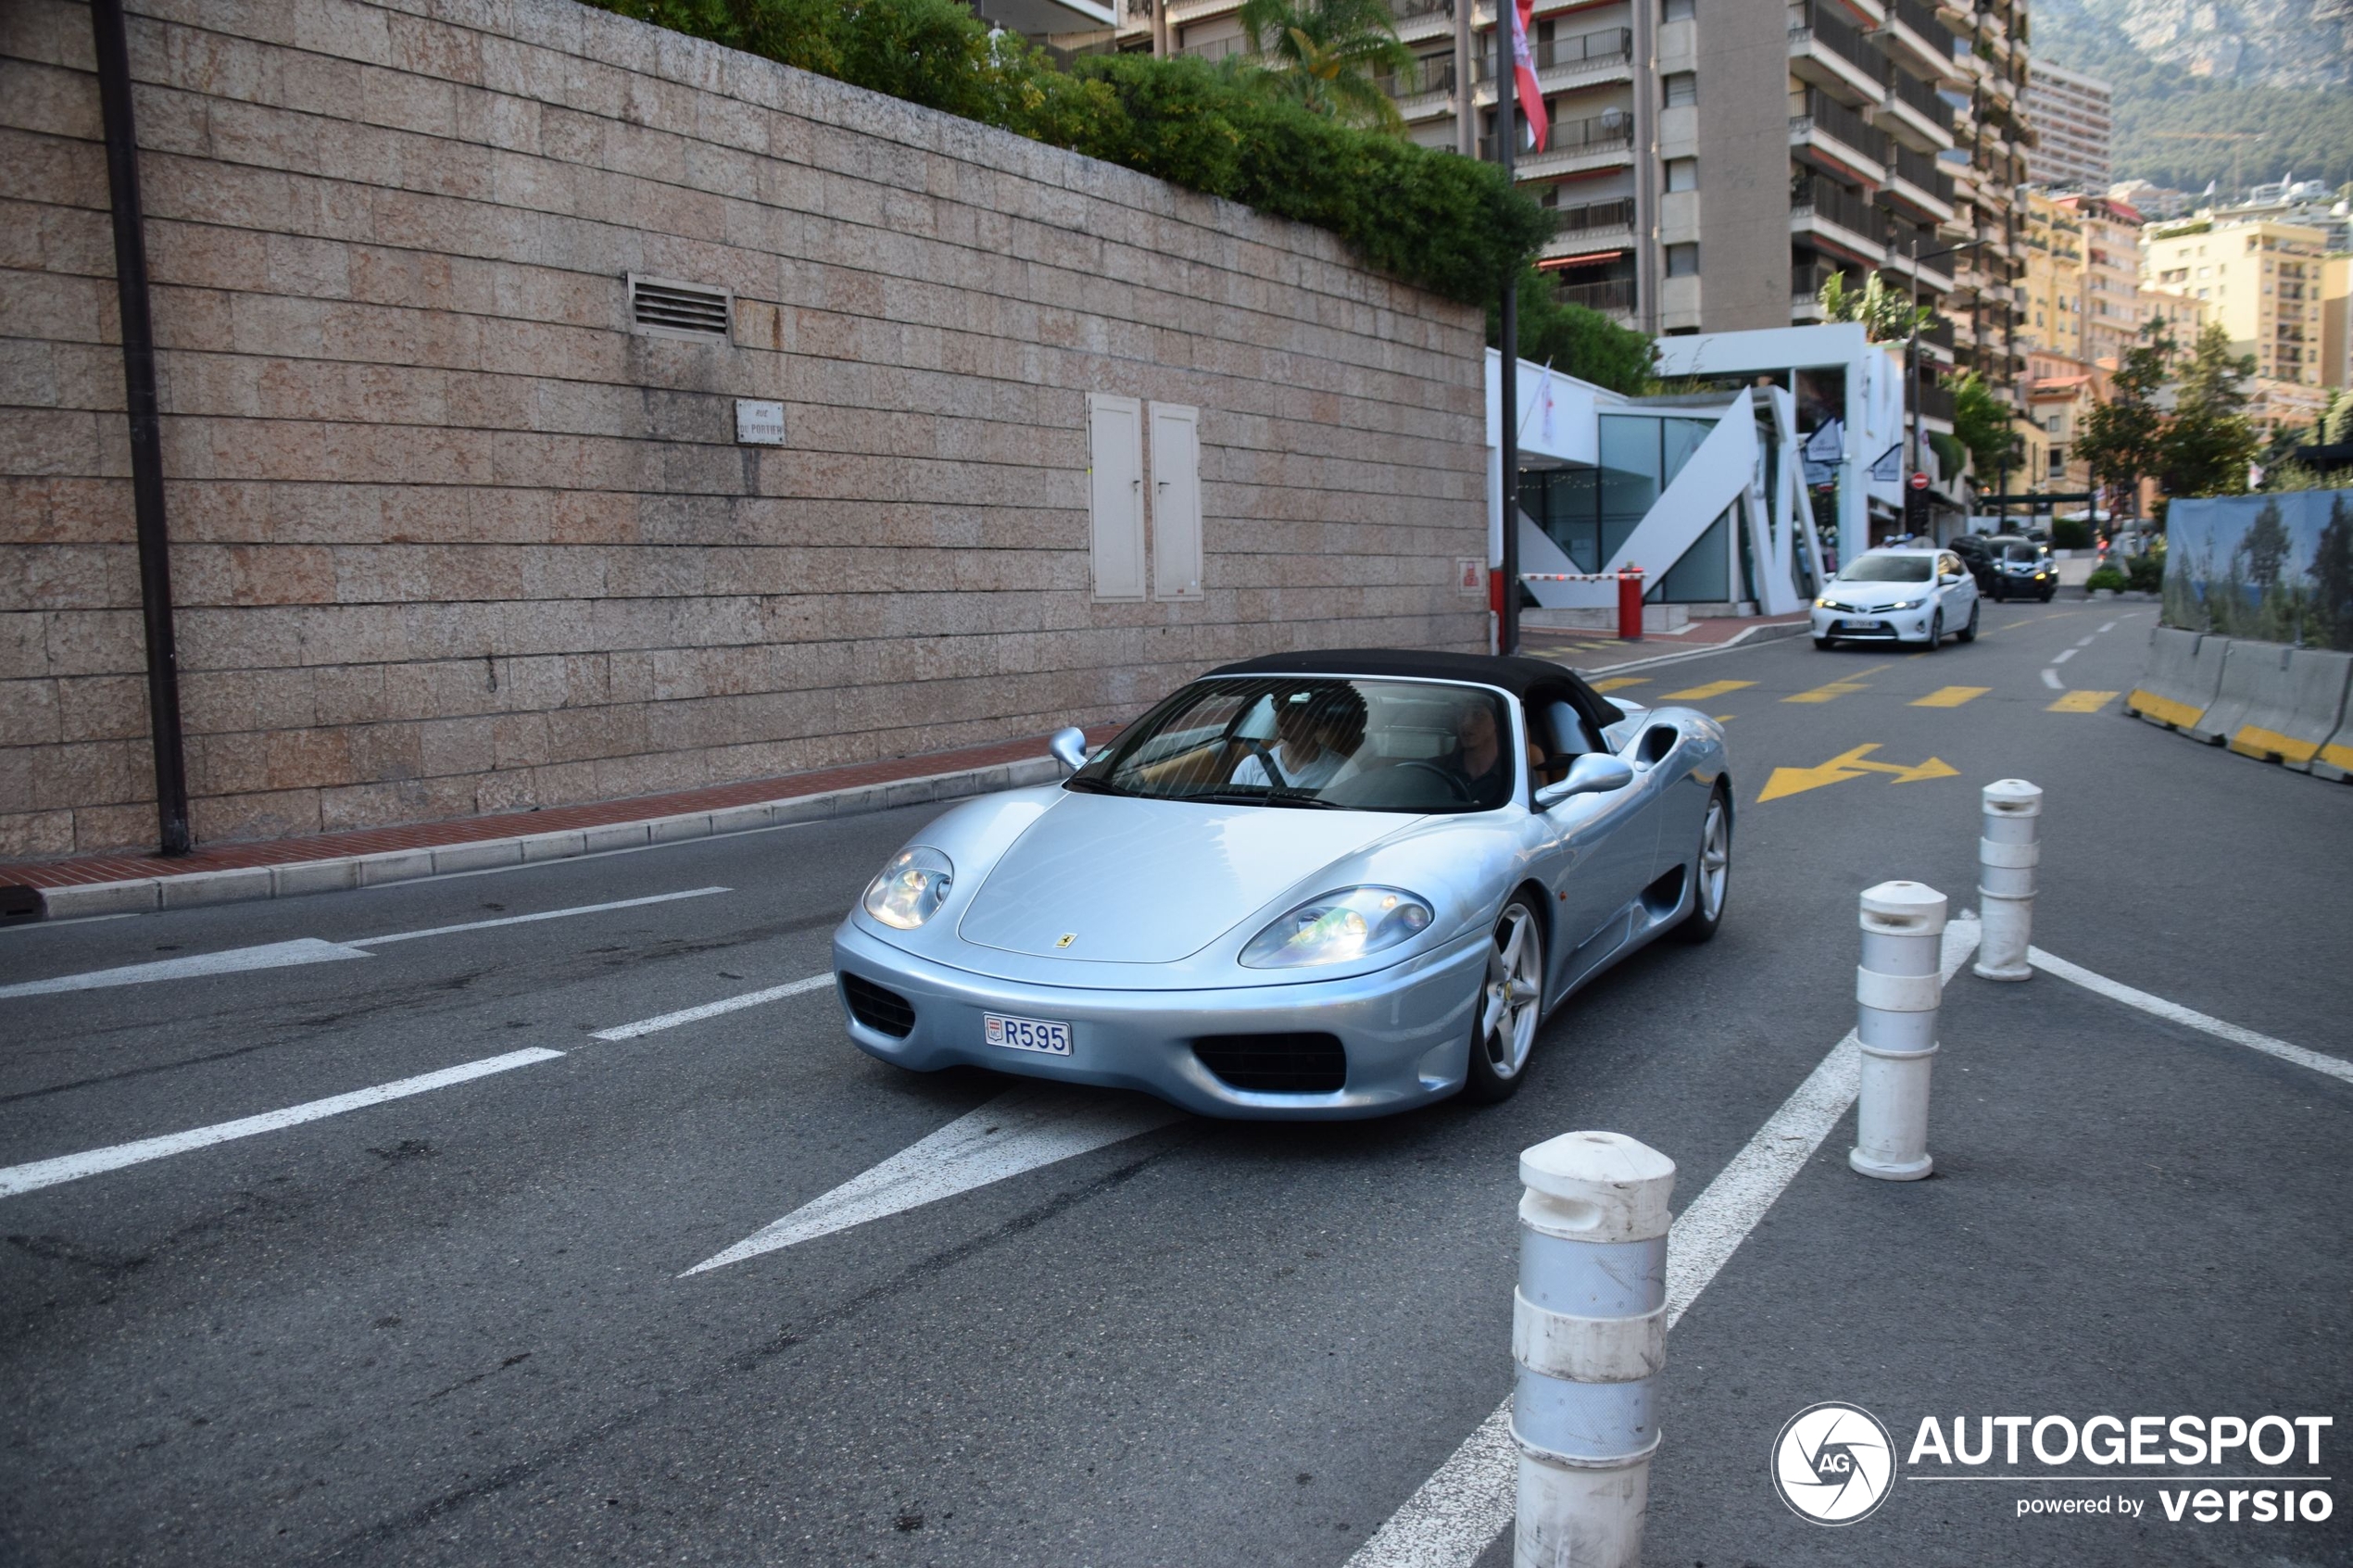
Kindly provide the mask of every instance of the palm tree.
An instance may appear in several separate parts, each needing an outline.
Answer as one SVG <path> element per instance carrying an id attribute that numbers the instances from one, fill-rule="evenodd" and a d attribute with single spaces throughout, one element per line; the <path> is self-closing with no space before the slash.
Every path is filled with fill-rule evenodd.
<path id="1" fill-rule="evenodd" d="M 1416 63 L 1414 54 L 1397 39 L 1387 0 L 1245 0 L 1238 15 L 1254 53 L 1272 64 L 1259 78 L 1263 84 L 1315 112 L 1347 122 L 1402 132 L 1403 121 L 1378 78 L 1411 71 Z"/>

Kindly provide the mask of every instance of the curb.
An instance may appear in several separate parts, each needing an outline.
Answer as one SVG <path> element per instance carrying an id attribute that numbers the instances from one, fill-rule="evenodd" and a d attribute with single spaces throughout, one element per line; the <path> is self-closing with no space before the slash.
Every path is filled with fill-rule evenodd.
<path id="1" fill-rule="evenodd" d="M 351 889 L 447 874 L 573 858 L 882 811 L 904 806 L 950 800 L 1051 782 L 1061 775 L 1058 762 L 1048 757 L 767 801 L 585 828 L 272 865 L 41 889 L 43 920 L 132 913 Z"/>
<path id="2" fill-rule="evenodd" d="M 1806 634 L 1809 629 L 1808 621 L 1747 627 L 1723 643 L 1680 649 L 1644 659 L 1592 668 L 1591 671 L 1571 665 L 1579 673 L 1604 679 L 1625 671 L 1650 668 L 1697 659 L 1730 650 L 1743 645 L 1777 641 Z"/>

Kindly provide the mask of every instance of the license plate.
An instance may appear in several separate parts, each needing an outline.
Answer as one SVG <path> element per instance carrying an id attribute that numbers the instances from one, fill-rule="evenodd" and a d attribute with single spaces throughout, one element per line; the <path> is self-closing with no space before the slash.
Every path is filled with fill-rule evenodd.
<path id="1" fill-rule="evenodd" d="M 986 1043 L 994 1046 L 1066 1057 L 1073 1053 L 1068 1023 L 985 1013 L 984 1018 L 984 1035 Z"/>

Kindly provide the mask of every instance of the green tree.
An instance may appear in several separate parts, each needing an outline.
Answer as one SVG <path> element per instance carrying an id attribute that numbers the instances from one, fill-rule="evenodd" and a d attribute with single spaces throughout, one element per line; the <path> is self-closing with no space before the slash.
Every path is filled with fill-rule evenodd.
<path id="1" fill-rule="evenodd" d="M 2319 439 L 2324 444 L 2336 445 L 2353 442 L 2353 390 L 2339 389 L 2332 393 L 2331 399 L 2319 427 Z"/>
<path id="2" fill-rule="evenodd" d="M 1378 79 L 1413 70 L 1416 57 L 1397 39 L 1387 0 L 1244 0 L 1238 16 L 1253 52 L 1271 64 L 1253 75 L 1258 83 L 1314 112 L 1346 123 L 1402 132 L 1403 119 Z"/>
<path id="3" fill-rule="evenodd" d="M 2227 329 L 2216 322 L 2203 329 L 2176 383 L 2172 416 L 2165 422 L 2158 472 L 2167 493 L 2177 496 L 2246 494 L 2249 465 L 2260 448 L 2259 437 L 2244 411 L 2249 400 L 2241 383 L 2256 372 L 2253 356 L 2233 356 Z"/>
<path id="4" fill-rule="evenodd" d="M 1964 373 L 1955 383 L 1955 433 L 1968 453 L 1982 489 L 1994 484 L 2005 468 L 2012 463 L 2016 442 L 2012 427 L 2013 414 L 2009 407 L 1999 400 L 1975 371 Z"/>
<path id="5" fill-rule="evenodd" d="M 1866 326 L 1868 339 L 1877 344 L 1906 339 L 1916 327 L 1925 329 L 1935 317 L 1927 306 L 1915 306 L 1907 295 L 1889 285 L 1881 273 L 1872 272 L 1859 292 L 1848 289 L 1842 272 L 1832 272 L 1817 296 L 1826 321 L 1858 321 Z"/>
<path id="6" fill-rule="evenodd" d="M 2128 348 L 2109 379 L 2109 396 L 2087 408 L 2072 447 L 2073 456 L 2087 463 L 2096 479 L 2121 487 L 2126 496 L 2137 499 L 2139 478 L 2159 472 L 2165 458 L 2166 417 L 2158 406 L 2158 397 L 2166 385 L 2175 347 L 2166 322 L 2160 317 L 2143 325 L 2140 342 Z"/>
<path id="7" fill-rule="evenodd" d="M 1532 362 L 1549 364 L 1561 371 L 1626 395 L 1640 395 L 1651 390 L 1655 346 L 1649 335 L 1620 326 L 1605 314 L 1560 299 L 1552 279 L 1531 267 L 1523 270 L 1517 286 L 1518 356 Z M 1490 306 L 1487 335 L 1490 345 L 1501 347 L 1500 308 Z"/>

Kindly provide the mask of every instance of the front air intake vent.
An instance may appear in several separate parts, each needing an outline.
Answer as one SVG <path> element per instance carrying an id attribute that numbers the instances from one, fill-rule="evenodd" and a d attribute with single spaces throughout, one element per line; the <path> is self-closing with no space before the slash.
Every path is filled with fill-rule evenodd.
<path id="1" fill-rule="evenodd" d="M 1210 1072 L 1234 1089 L 1263 1093 L 1333 1093 L 1345 1087 L 1347 1055 L 1338 1036 L 1325 1033 L 1287 1033 L 1208 1036 L 1194 1041 L 1195 1055 Z"/>
<path id="2" fill-rule="evenodd" d="M 912 1004 L 901 996 L 854 974 L 842 972 L 839 976 L 841 993 L 848 1010 L 857 1022 L 894 1038 L 905 1038 L 912 1031 L 915 1015 Z"/>
<path id="3" fill-rule="evenodd" d="M 632 274 L 628 276 L 632 330 L 645 334 L 709 343 L 729 342 L 733 297 L 728 290 L 683 282 Z"/>

